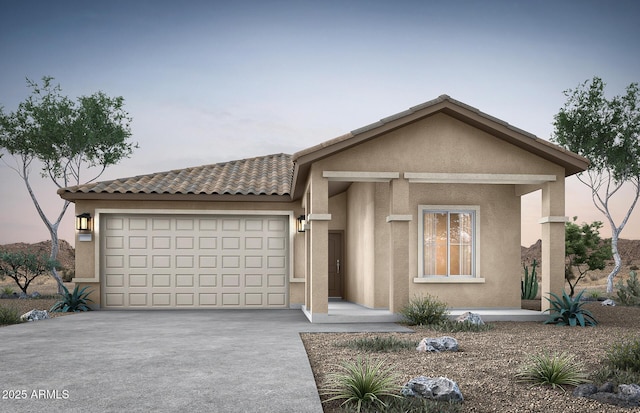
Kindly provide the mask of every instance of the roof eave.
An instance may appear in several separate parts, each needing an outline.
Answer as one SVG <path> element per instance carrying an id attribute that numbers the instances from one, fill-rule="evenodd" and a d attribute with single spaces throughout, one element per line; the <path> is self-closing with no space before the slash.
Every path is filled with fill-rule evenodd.
<path id="1" fill-rule="evenodd" d="M 59 196 L 64 199 L 73 202 L 80 200 L 118 200 L 141 201 L 191 201 L 214 202 L 281 202 L 288 203 L 292 201 L 292 197 L 288 194 L 282 195 L 269 195 L 265 194 L 259 195 L 251 194 L 247 195 L 237 194 L 180 194 L 158 193 L 105 193 L 87 192 L 89 193 L 78 192 L 58 191 Z"/>

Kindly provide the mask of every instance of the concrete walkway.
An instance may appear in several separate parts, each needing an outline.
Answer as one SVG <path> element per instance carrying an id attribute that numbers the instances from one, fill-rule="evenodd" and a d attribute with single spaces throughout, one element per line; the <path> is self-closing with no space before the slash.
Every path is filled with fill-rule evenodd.
<path id="1" fill-rule="evenodd" d="M 299 332 L 410 331 L 393 323 L 365 324 L 310 324 L 300 310 L 202 310 L 198 311 L 96 311 L 0 328 L 0 412 L 240 412 L 323 412 L 312 373 Z M 16 396 L 27 397 L 16 401 Z"/>

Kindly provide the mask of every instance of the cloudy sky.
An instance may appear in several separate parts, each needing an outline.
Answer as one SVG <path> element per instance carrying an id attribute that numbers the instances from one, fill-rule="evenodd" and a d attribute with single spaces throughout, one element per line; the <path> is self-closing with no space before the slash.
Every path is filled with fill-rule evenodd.
<path id="1" fill-rule="evenodd" d="M 111 96 L 123 96 L 132 119 L 133 140 L 141 145 L 132 158 L 106 171 L 103 180 L 282 152 L 293 153 L 434 98 L 444 93 L 547 140 L 551 137 L 553 116 L 566 100 L 561 92 L 597 75 L 605 80 L 609 95 L 622 94 L 629 83 L 640 81 L 640 4 L 635 1 L 375 1 L 150 1 L 38 1 L 5 2 L 0 17 L 0 105 L 10 112 L 30 94 L 24 80 L 53 76 L 71 98 L 101 90 Z M 3 163 L 0 167 L 1 208 L 0 243 L 33 242 L 49 238 L 18 175 Z M 605 219 L 592 205 L 589 190 L 572 179 L 567 186 L 567 214 L 588 222 Z M 539 238 L 540 197 L 534 193 L 523 200 L 523 245 L 529 245 Z M 37 167 L 31 174 L 38 196 L 53 220 L 62 205 L 51 183 L 39 180 Z M 623 238 L 640 238 L 640 206 L 623 232 Z M 73 208 L 58 231 L 62 239 L 73 240 Z M 632 191 L 625 191 L 615 203 L 619 211 L 626 210 Z"/>

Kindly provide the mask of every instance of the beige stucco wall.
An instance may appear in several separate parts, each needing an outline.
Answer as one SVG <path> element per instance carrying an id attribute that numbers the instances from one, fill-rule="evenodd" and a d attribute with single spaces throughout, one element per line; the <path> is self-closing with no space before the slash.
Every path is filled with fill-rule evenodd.
<path id="1" fill-rule="evenodd" d="M 95 218 L 97 209 L 105 209 L 121 211 L 126 210 L 151 210 L 160 213 L 171 213 L 176 210 L 197 211 L 236 211 L 240 214 L 255 211 L 275 211 L 292 212 L 294 218 L 305 213 L 299 202 L 226 202 L 168 201 L 130 201 L 114 200 L 110 201 L 94 200 L 77 200 L 75 206 L 76 215 L 81 213 L 88 212 Z M 85 279 L 94 278 L 96 270 L 96 241 L 99 236 L 99 223 L 94 226 L 92 241 L 76 241 L 76 279 Z M 290 278 L 304 279 L 304 234 L 295 232 L 295 227 L 292 223 L 293 240 L 290 244 L 290 248 L 294 254 L 292 267 L 289 274 Z M 304 282 L 289 282 L 289 304 L 294 307 L 304 303 Z M 101 288 L 101 282 L 80 282 L 80 286 L 89 286 L 93 292 L 90 297 L 94 302 L 92 307 L 96 308 L 100 307 Z"/>
<path id="2" fill-rule="evenodd" d="M 410 295 L 423 295 L 427 293 L 434 295 L 445 301 L 452 307 L 478 308 L 487 307 L 520 307 L 520 279 L 521 275 L 520 258 L 520 230 L 521 226 L 520 207 L 520 198 L 515 195 L 513 185 L 470 185 L 414 184 L 410 186 L 410 205 L 415 206 L 414 217 L 410 225 Z M 478 247 L 480 268 L 476 272 L 476 278 L 484 278 L 485 282 L 480 284 L 453 283 L 449 284 L 422 284 L 413 281 L 414 277 L 419 277 L 418 270 L 419 248 L 418 205 L 446 205 L 479 206 L 479 218 L 480 224 L 476 240 Z M 451 277 L 454 282 L 456 277 Z"/>

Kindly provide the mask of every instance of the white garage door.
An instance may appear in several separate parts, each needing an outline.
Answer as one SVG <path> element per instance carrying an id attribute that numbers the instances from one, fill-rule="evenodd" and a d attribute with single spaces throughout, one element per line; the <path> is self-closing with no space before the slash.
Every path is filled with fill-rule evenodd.
<path id="1" fill-rule="evenodd" d="M 101 236 L 102 306 L 108 308 L 279 308 L 288 306 L 288 216 L 205 216 L 165 215 L 108 215 L 101 215 Z"/>

